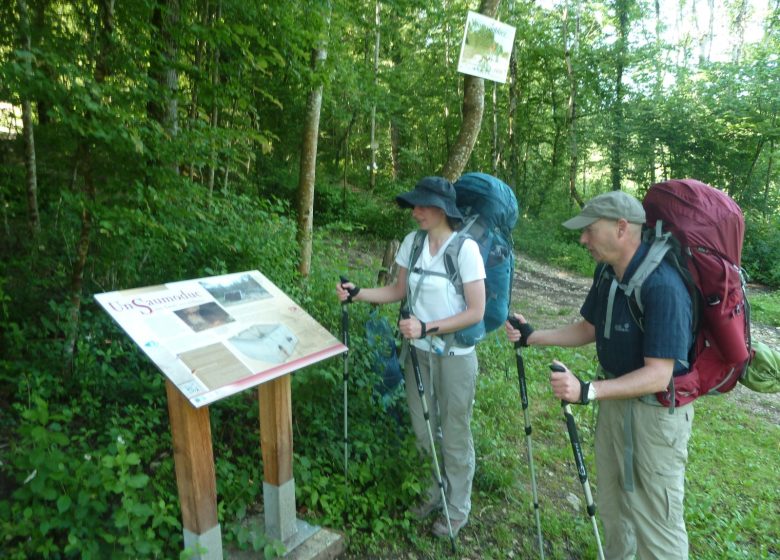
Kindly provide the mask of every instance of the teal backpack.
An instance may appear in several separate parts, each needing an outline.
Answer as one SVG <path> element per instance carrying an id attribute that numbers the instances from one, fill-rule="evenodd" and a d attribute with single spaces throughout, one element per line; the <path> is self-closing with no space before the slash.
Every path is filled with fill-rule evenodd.
<path id="1" fill-rule="evenodd" d="M 459 294 L 463 295 L 463 285 L 457 266 L 459 252 L 465 239 L 474 239 L 478 245 L 485 267 L 486 306 L 483 320 L 462 330 L 441 336 L 445 341 L 445 349 L 452 345 L 468 347 L 483 339 L 487 332 L 493 331 L 505 322 L 509 312 L 514 264 L 512 231 L 518 220 L 519 212 L 517 200 L 513 191 L 507 184 L 495 177 L 484 173 L 473 172 L 462 175 L 454 184 L 457 206 L 464 217 L 464 221 L 456 236 L 446 248 L 443 258 L 447 277 L 452 283 Z M 408 270 L 412 270 L 422 251 L 426 232 L 421 230 L 415 234 Z M 406 294 L 410 308 L 414 302 L 414 294 Z M 423 274 L 442 275 L 431 271 L 418 271 Z"/>

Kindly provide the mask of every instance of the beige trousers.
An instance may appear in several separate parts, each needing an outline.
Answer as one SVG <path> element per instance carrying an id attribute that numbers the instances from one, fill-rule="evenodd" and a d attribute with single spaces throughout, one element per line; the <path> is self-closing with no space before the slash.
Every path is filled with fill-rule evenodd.
<path id="1" fill-rule="evenodd" d="M 671 415 L 669 409 L 646 403 L 637 399 L 599 402 L 595 441 L 598 516 L 603 524 L 605 538 L 604 549 L 606 560 L 688 559 L 688 540 L 683 514 L 685 471 L 688 456 L 687 445 L 690 437 L 694 413 L 692 404 L 677 407 Z M 633 489 L 626 487 L 626 480 L 633 475 Z M 625 468 L 628 462 L 630 471 L 627 478 Z"/>
<path id="2" fill-rule="evenodd" d="M 416 349 L 429 413 L 431 428 L 438 454 L 450 519 L 458 520 L 467 519 L 471 508 L 471 491 L 475 468 L 475 454 L 470 424 L 475 394 L 478 365 L 476 352 L 455 356 L 443 356 Z M 418 448 L 430 456 L 430 440 L 411 360 L 411 356 L 407 356 L 405 363 L 405 381 L 407 400 Z M 426 498 L 434 501 L 440 498 L 440 490 L 433 472 Z"/>

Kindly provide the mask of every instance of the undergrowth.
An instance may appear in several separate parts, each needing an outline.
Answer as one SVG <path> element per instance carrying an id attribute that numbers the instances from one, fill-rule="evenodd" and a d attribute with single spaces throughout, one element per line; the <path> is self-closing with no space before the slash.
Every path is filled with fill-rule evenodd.
<path id="1" fill-rule="evenodd" d="M 4 357 L 0 368 L 0 549 L 4 558 L 184 558 L 181 516 L 162 374 L 89 297 L 84 297 L 73 361 L 63 360 L 63 344 L 69 331 L 68 267 L 61 257 L 74 247 L 73 224 L 61 223 L 63 230 L 28 252 L 14 252 L 0 275 L 0 334 Z M 335 357 L 295 373 L 292 377 L 294 469 L 298 518 L 344 532 L 350 558 L 439 558 L 448 554 L 449 543 L 430 537 L 430 523 L 416 523 L 406 511 L 418 501 L 431 469 L 417 454 L 408 424 L 403 394 L 383 400 L 376 390 L 377 377 L 363 335 L 371 306 L 351 305 L 348 399 L 349 457 L 345 475 L 343 433 L 343 362 Z M 89 274 L 88 295 L 104 291 L 252 269 L 261 270 L 334 335 L 340 330 L 340 308 L 333 289 L 341 273 L 363 286 L 374 285 L 379 259 L 361 256 L 364 244 L 346 221 L 322 225 L 316 234 L 312 274 L 305 280 L 296 275 L 295 229 L 287 202 L 246 197 L 209 197 L 195 189 L 184 202 L 178 190 L 128 193 L 146 203 L 143 209 L 96 206 L 95 260 Z M 745 413 L 733 398 L 701 399 L 691 443 L 686 518 L 690 530 L 692 558 L 776 558 L 780 539 L 777 480 L 780 473 L 777 425 Z M 526 443 L 514 350 L 499 331 L 479 345 L 480 368 L 473 426 L 477 456 L 472 516 L 458 540 L 460 558 L 528 558 L 537 556 Z M 548 386 L 548 364 L 555 357 L 586 376 L 594 373 L 593 349 L 524 349 L 543 535 L 548 559 L 594 558 L 595 546 L 560 409 Z M 226 549 L 256 550 L 271 558 L 282 553 L 283 547 L 248 528 L 262 512 L 262 457 L 258 446 L 258 398 L 249 390 L 210 406 L 218 496 L 218 513 Z M 590 274 L 589 256 L 564 235 L 550 234 L 541 224 L 526 223 L 516 242 L 531 252 L 544 252 L 556 262 Z M 594 491 L 598 492 L 598 473 L 593 472 L 593 407 L 574 407 Z M 388 237 L 400 237 L 408 224 L 388 217 L 371 227 Z M 776 315 L 773 296 L 754 299 L 754 314 Z M 393 324 L 398 306 L 386 306 L 377 311 Z M 355 201 L 354 213 L 373 212 Z M 549 246 L 529 242 L 547 236 Z"/>

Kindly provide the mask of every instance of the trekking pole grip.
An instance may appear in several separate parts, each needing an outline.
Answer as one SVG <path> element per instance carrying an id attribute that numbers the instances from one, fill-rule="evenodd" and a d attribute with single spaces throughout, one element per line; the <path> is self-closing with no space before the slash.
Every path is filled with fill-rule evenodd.
<path id="1" fill-rule="evenodd" d="M 524 411 L 528 409 L 528 397 L 524 363 L 521 351 L 522 345 L 521 339 L 514 342 L 516 357 L 516 361 L 521 402 Z M 520 322 L 517 318 L 510 316 L 506 319 L 515 329 L 520 330 Z M 530 433 L 530 427 L 526 427 L 526 433 Z"/>
<path id="2" fill-rule="evenodd" d="M 580 481 L 584 484 L 587 480 L 587 472 L 585 466 L 584 458 L 573 413 L 569 402 L 561 399 L 561 403 L 576 465 Z M 551 371 L 560 372 L 566 371 L 565 368 L 557 364 L 550 364 Z M 587 504 L 590 508 L 591 504 Z"/>
<path id="3" fill-rule="evenodd" d="M 342 312 L 341 316 L 342 324 L 342 341 L 345 346 L 349 347 L 349 315 L 347 309 L 347 304 L 351 303 L 352 293 L 348 288 L 347 290 L 350 294 L 347 300 L 342 302 Z M 340 279 L 342 286 L 350 281 L 344 276 L 340 276 Z"/>

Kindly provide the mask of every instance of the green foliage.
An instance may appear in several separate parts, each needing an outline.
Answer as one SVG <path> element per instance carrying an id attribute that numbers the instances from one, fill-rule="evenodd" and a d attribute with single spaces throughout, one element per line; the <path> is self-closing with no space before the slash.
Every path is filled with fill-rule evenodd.
<path id="1" fill-rule="evenodd" d="M 743 265 L 746 269 L 751 280 L 774 287 L 780 287 L 780 218 L 776 215 L 763 218 L 749 213 L 746 219 L 745 243 L 743 249 Z"/>
<path id="2" fill-rule="evenodd" d="M 592 258 L 586 249 L 578 244 L 579 232 L 568 230 L 559 225 L 568 218 L 571 214 L 561 215 L 557 218 L 550 218 L 538 219 L 523 217 L 514 232 L 515 249 L 546 261 L 556 266 L 588 276 L 592 275 L 594 266 Z"/>
<path id="3" fill-rule="evenodd" d="M 11 452 L 2 465 L 3 477 L 15 487 L 10 500 L 2 502 L 0 513 L 4 549 L 11 558 L 47 556 L 61 552 L 68 556 L 107 557 L 155 557 L 169 542 L 177 540 L 179 521 L 175 502 L 162 496 L 158 497 L 148 475 L 144 472 L 141 453 L 131 450 L 137 443 L 129 439 L 133 433 L 117 427 L 97 434 L 92 427 L 79 429 L 78 408 L 66 407 L 51 410 L 45 401 L 34 395 L 29 407 L 21 408 L 20 421 Z"/>
<path id="4" fill-rule="evenodd" d="M 183 546 L 162 376 L 93 301 L 93 293 L 258 268 L 335 333 L 340 329 L 333 285 L 342 272 L 362 285 L 372 285 L 378 264 L 357 259 L 349 242 L 359 234 L 398 239 L 414 225 L 392 200 L 416 178 L 439 170 L 460 127 L 463 77 L 453 68 L 467 3 L 461 0 L 440 4 L 401 0 L 381 12 L 379 70 L 371 62 L 375 25 L 372 3 L 333 2 L 330 21 L 311 3 L 223 3 L 180 3 L 175 29 L 159 32 L 152 3 L 118 3 L 110 15 L 101 3 L 31 3 L 32 49 L 20 49 L 18 12 L 0 9 L 0 102 L 30 101 L 33 110 L 41 233 L 29 233 L 24 138 L 0 133 L 0 425 L 0 547 L 8 558 L 51 557 L 173 558 Z M 515 187 L 525 212 L 515 241 L 518 248 L 584 274 L 592 272 L 591 258 L 559 224 L 571 214 L 568 177 L 576 148 L 576 190 L 586 199 L 609 186 L 610 139 L 620 140 L 626 183 L 640 190 L 656 178 L 692 175 L 730 191 L 749 215 L 744 262 L 754 281 L 780 284 L 777 208 L 777 32 L 769 24 L 762 44 L 745 44 L 739 62 L 697 64 L 688 37 L 679 46 L 639 33 L 626 56 L 618 56 L 609 29 L 616 25 L 610 6 L 590 5 L 578 15 L 580 32 L 573 50 L 573 22 L 559 9 L 518 2 L 501 5 L 500 19 L 516 23 L 515 65 L 506 86 L 488 84 L 482 136 L 471 156 L 470 169 L 493 170 Z M 297 491 L 302 517 L 345 530 L 356 553 L 368 556 L 440 556 L 447 549 L 403 513 L 418 497 L 429 470 L 418 459 L 407 427 L 385 413 L 361 336 L 368 308 L 353 305 L 350 396 L 350 470 L 343 478 L 341 398 L 343 390 L 341 364 L 332 359 L 293 377 Z M 508 548 L 533 557 L 528 498 L 510 350 L 496 338 L 482 345 L 475 436 L 480 458 L 474 495 L 494 517 L 481 528 L 477 513 L 472 524 L 485 545 L 468 552 L 473 556 L 504 558 Z M 594 557 L 588 522 L 560 504 L 559 492 L 578 492 L 556 406 L 544 382 L 546 364 L 555 355 L 589 372 L 590 354 L 527 351 L 530 386 L 541 479 L 545 530 L 551 558 Z M 253 530 L 262 477 L 256 437 L 257 402 L 239 395 L 211 407 L 221 517 L 227 543 L 272 557 L 282 550 Z M 760 543 L 779 541 L 768 504 L 778 502 L 764 473 L 739 477 L 749 491 L 712 492 L 711 484 L 692 489 L 690 517 L 696 557 L 769 557 L 778 551 Z M 310 87 L 324 83 L 315 202 L 315 258 L 309 279 L 298 277 L 294 221 L 301 121 Z M 746 455 L 725 450 L 732 469 L 763 455 L 764 427 L 740 416 L 740 426 L 698 443 L 705 471 L 722 459 L 710 453 L 724 441 L 744 441 Z M 624 123 L 618 130 L 609 118 L 615 103 L 613 81 L 618 64 L 625 64 Z M 376 108 L 377 187 L 366 192 L 371 109 Z M 310 51 L 327 35 L 329 57 L 319 74 L 310 72 Z M 773 295 L 753 298 L 755 317 L 767 321 L 778 315 Z M 573 121 L 565 115 L 570 92 L 564 52 L 570 52 L 578 113 Z M 164 117 L 173 100 L 178 101 L 176 134 Z M 89 240 L 82 282 L 77 266 L 82 239 Z M 649 28 L 641 12 L 629 12 L 634 29 Z M 709 522 L 723 533 L 712 545 L 705 537 Z M 583 434 L 591 434 L 592 418 L 579 410 Z M 175 70 L 177 90 L 165 87 L 165 71 Z M 63 348 L 71 332 L 78 333 L 73 355 Z M 727 401 L 711 414 L 737 415 Z M 760 467 L 776 476 L 772 455 Z M 168 37 L 176 58 L 166 60 Z M 394 403 L 404 419 L 404 401 Z"/>

